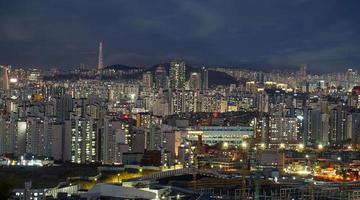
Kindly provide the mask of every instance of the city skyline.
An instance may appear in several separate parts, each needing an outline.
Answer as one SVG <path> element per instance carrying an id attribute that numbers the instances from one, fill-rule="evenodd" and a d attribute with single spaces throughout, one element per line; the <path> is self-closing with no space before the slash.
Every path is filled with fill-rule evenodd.
<path id="1" fill-rule="evenodd" d="M 341 2 L 337 1 L 315 1 L 298 0 L 290 2 L 281 1 L 269 3 L 264 1 L 257 3 L 246 1 L 241 2 L 231 1 L 221 5 L 215 1 L 208 1 L 204 3 L 170 1 L 154 4 L 139 2 L 108 1 L 99 3 L 91 1 L 34 2 L 30 3 L 2 2 L 2 8 L 0 24 L 0 43 L 3 47 L 0 53 L 0 60 L 3 65 L 43 67 L 73 67 L 83 63 L 88 66 L 97 66 L 97 43 L 104 41 L 104 65 L 123 64 L 133 66 L 150 66 L 176 58 L 181 58 L 195 65 L 243 67 L 261 69 L 295 69 L 301 64 L 308 64 L 308 71 L 326 72 L 341 71 L 348 68 L 358 69 L 360 48 L 356 45 L 359 41 L 359 17 L 356 9 L 358 2 L 354 1 Z"/>
<path id="2" fill-rule="evenodd" d="M 177 0 L 155 1 L 94 0 L 28 1 L 0 1 L 0 200 L 92 200 L 96 199 L 211 200 L 278 200 L 282 199 L 341 200 L 360 199 L 360 22 L 359 1 L 313 0 L 270 1 L 266 0 L 209 0 L 203 1 Z"/>

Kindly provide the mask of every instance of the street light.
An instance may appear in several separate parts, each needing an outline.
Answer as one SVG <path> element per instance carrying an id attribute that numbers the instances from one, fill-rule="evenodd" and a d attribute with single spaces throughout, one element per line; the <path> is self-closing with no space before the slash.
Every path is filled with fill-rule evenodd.
<path id="1" fill-rule="evenodd" d="M 190 147 L 191 151 L 191 157 L 190 155 L 191 163 L 194 165 L 196 165 L 195 160 L 196 162 L 196 155 L 197 157 L 196 152 L 196 147 L 194 146 L 192 146 Z"/>
<path id="2" fill-rule="evenodd" d="M 265 143 L 261 143 L 260 146 L 262 149 L 265 149 Z"/>
<path id="3" fill-rule="evenodd" d="M 246 149 L 248 145 L 244 140 L 241 144 L 242 149 Z"/>
<path id="4" fill-rule="evenodd" d="M 318 150 L 322 151 L 324 147 L 321 143 L 319 144 L 318 145 Z"/>
<path id="5" fill-rule="evenodd" d="M 135 94 L 131 94 L 130 96 L 132 101 L 134 101 L 135 97 Z"/>
<path id="6" fill-rule="evenodd" d="M 243 155 L 242 170 L 241 169 L 242 173 L 242 188 L 241 193 L 243 197 L 245 197 L 246 187 L 246 166 L 248 157 L 247 153 L 247 149 L 248 145 L 246 142 L 247 141 L 242 141 L 241 146 L 241 147 L 243 151 Z"/>
<path id="7" fill-rule="evenodd" d="M 298 148 L 299 150 L 303 150 L 304 148 L 304 144 L 300 143 L 299 145 L 298 143 Z"/>
<path id="8" fill-rule="evenodd" d="M 285 148 L 285 144 L 284 143 L 280 143 L 280 149 L 284 149 Z"/>
<path id="9" fill-rule="evenodd" d="M 229 144 L 226 142 L 223 143 L 223 148 L 226 149 L 229 147 Z"/>
<path id="10" fill-rule="evenodd" d="M 117 181 L 119 184 L 120 180 L 120 173 L 117 174 L 118 181 Z"/>

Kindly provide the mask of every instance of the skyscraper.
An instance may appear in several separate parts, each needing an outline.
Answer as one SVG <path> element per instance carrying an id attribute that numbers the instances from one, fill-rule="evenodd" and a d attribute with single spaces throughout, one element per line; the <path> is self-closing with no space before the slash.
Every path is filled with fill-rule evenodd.
<path id="1" fill-rule="evenodd" d="M 26 152 L 34 154 L 40 156 L 52 157 L 58 160 L 61 159 L 62 149 L 62 125 L 49 118 L 35 117 L 28 117 L 26 124 Z"/>
<path id="2" fill-rule="evenodd" d="M 16 115 L 12 115 L 9 117 L 0 117 L 0 154 L 12 154 L 16 156 L 19 156 L 25 153 L 26 149 L 26 122 L 22 121 Z"/>
<path id="3" fill-rule="evenodd" d="M 208 89 L 208 71 L 206 67 L 202 67 L 201 70 L 201 90 L 203 91 Z"/>
<path id="4" fill-rule="evenodd" d="M 100 153 L 101 161 L 107 164 L 117 163 L 121 163 L 122 154 L 123 152 L 127 152 L 129 148 L 125 143 L 125 132 L 120 129 L 122 125 L 121 121 L 115 120 L 108 117 L 107 116 L 104 120 L 103 133 L 99 136 L 101 141 L 101 151 Z"/>
<path id="5" fill-rule="evenodd" d="M 69 160 L 75 163 L 88 163 L 97 161 L 98 145 L 98 120 L 92 118 L 88 116 L 84 117 L 81 117 L 75 114 L 73 114 L 70 119 L 70 120 L 65 122 L 67 125 L 68 130 L 66 131 L 65 140 L 64 145 L 65 143 L 65 149 L 69 152 L 67 152 L 65 160 Z"/>
<path id="6" fill-rule="evenodd" d="M 0 90 L 4 90 L 4 91 L 9 89 L 9 68 L 4 66 L 1 66 L 0 64 Z"/>
<path id="7" fill-rule="evenodd" d="M 98 59 L 98 64 L 97 69 L 98 71 L 102 70 L 104 66 L 103 59 L 103 45 L 101 41 L 99 44 Z"/>
<path id="8" fill-rule="evenodd" d="M 173 89 L 183 89 L 185 84 L 185 62 L 181 61 L 173 60 L 170 64 L 170 88 Z"/>
<path id="9" fill-rule="evenodd" d="M 298 132 L 297 122 L 295 117 L 281 117 L 275 116 L 270 119 L 270 129 L 271 141 L 278 144 L 283 143 L 297 144 L 299 142 L 298 140 L 298 136 L 299 130 Z"/>
<path id="10" fill-rule="evenodd" d="M 156 68 L 155 75 L 155 87 L 158 91 L 161 88 L 165 88 L 166 84 L 166 77 L 167 75 L 166 70 L 162 64 L 160 65 Z"/>
<path id="11" fill-rule="evenodd" d="M 152 72 L 147 72 L 143 74 L 143 83 L 144 91 L 149 91 L 147 92 L 151 91 L 153 84 L 153 77 L 151 73 Z"/>
<path id="12" fill-rule="evenodd" d="M 300 67 L 299 76 L 300 74 L 301 79 L 306 79 L 307 73 L 307 65 L 305 64 L 301 64 Z"/>
<path id="13" fill-rule="evenodd" d="M 199 73 L 193 72 L 192 74 L 191 72 L 190 81 L 190 89 L 193 90 L 200 90 L 201 88 L 201 78 Z"/>

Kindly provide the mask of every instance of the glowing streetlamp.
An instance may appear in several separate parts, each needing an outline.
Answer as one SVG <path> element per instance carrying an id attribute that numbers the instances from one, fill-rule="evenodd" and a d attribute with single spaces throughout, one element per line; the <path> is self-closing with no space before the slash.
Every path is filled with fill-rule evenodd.
<path id="1" fill-rule="evenodd" d="M 226 142 L 223 143 L 223 148 L 226 149 L 229 147 L 229 144 Z"/>
<path id="2" fill-rule="evenodd" d="M 265 147 L 265 143 L 261 143 L 260 146 L 262 149 L 265 149 L 266 145 Z"/>
<path id="3" fill-rule="evenodd" d="M 303 150 L 304 148 L 304 144 L 300 143 L 299 145 L 298 143 L 298 148 L 299 150 Z"/>
<path id="4" fill-rule="evenodd" d="M 324 148 L 324 147 L 321 143 L 319 144 L 318 145 L 318 150 L 322 151 Z"/>
<path id="5" fill-rule="evenodd" d="M 132 101 L 136 100 L 135 99 L 136 94 L 135 96 L 135 94 L 131 94 L 130 96 Z"/>
<path id="6" fill-rule="evenodd" d="M 280 144 L 279 148 L 282 149 L 284 149 L 285 148 L 285 144 L 284 143 L 280 143 Z"/>
<path id="7" fill-rule="evenodd" d="M 191 162 L 193 165 L 197 165 L 195 163 L 196 158 L 196 154 L 195 150 L 196 152 L 196 147 L 194 146 L 192 146 L 190 147 L 191 151 L 191 155 L 190 160 L 191 158 Z"/>
<path id="8" fill-rule="evenodd" d="M 246 149 L 248 145 L 244 140 L 241 144 L 241 148 L 244 149 Z"/>

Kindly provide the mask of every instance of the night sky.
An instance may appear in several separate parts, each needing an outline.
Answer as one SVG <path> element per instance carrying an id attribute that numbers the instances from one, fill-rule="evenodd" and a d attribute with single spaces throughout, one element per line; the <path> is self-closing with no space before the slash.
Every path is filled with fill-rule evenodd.
<path id="1" fill-rule="evenodd" d="M 96 66 L 98 41 L 103 41 L 105 65 L 124 64 L 134 66 L 149 66 L 175 58 L 181 58 L 195 65 L 204 64 L 208 65 L 241 66 L 263 68 L 289 68 L 305 63 L 313 70 L 328 72 L 333 71 L 341 71 L 347 68 L 360 69 L 360 0 L 215 0 L 211 1 L 199 0 L 145 0 L 141 1 L 133 0 L 17 0 L 0 0 L 0 64 L 46 67 L 67 67 L 78 66 L 80 62 L 90 66 Z"/>

